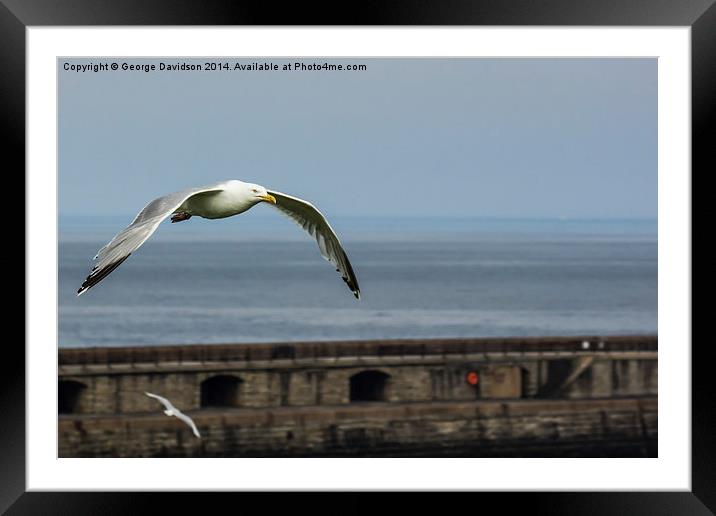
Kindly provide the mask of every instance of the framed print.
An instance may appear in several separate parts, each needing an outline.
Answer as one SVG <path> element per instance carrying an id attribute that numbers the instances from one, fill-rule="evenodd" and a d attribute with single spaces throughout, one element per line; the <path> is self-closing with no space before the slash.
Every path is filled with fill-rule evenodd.
<path id="1" fill-rule="evenodd" d="M 6 378 L 3 401 L 11 426 L 3 442 L 6 460 L 3 507 L 20 513 L 60 502 L 92 513 L 98 494 L 70 494 L 66 491 L 100 491 L 120 513 L 129 509 L 125 491 L 532 491 L 533 507 L 647 513 L 704 512 L 714 508 L 709 391 L 691 332 L 691 167 L 705 167 L 710 158 L 707 113 L 713 109 L 715 8 L 708 2 L 654 6 L 519 5 L 519 10 L 461 1 L 445 6 L 360 7 L 350 28 L 324 11 L 270 13 L 247 5 L 217 9 L 107 6 L 105 10 L 6 1 L 2 6 L 4 91 L 3 106 L 10 150 L 26 173 L 26 346 Z"/>

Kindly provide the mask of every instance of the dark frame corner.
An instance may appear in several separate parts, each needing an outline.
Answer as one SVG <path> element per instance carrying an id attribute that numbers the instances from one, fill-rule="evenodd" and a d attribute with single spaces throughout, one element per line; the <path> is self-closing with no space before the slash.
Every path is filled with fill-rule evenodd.
<path id="1" fill-rule="evenodd" d="M 502 2 L 483 0 L 451 0 L 430 3 L 405 0 L 387 3 L 367 0 L 339 13 L 334 5 L 296 4 L 279 9 L 268 3 L 248 2 L 192 2 L 188 0 L 142 2 L 99 0 L 0 0 L 0 104 L 4 129 L 3 156 L 13 158 L 14 164 L 7 176 L 24 177 L 25 161 L 25 30 L 28 26 L 105 25 L 346 25 L 348 21 L 355 25 L 578 25 L 690 26 L 692 31 L 692 163 L 703 175 L 715 169 L 712 134 L 716 133 L 712 116 L 716 109 L 716 6 L 713 0 L 617 0 L 609 3 L 565 0 L 513 0 Z M 692 346 L 692 492 L 596 493 L 513 493 L 506 496 L 495 493 L 477 495 L 499 497 L 499 503 L 508 509 L 524 503 L 532 513 L 569 514 L 713 514 L 716 510 L 716 455 L 714 451 L 714 394 L 708 377 L 705 347 Z M 25 352 L 19 345 L 9 341 L 5 351 L 15 355 L 3 362 L 11 365 L 1 377 L 0 404 L 5 421 L 2 436 L 2 479 L 0 483 L 0 510 L 13 514 L 124 514 L 146 511 L 147 503 L 160 497 L 163 507 L 168 499 L 160 493 L 25 493 Z M 351 493 L 350 507 L 367 509 L 376 495 Z M 198 496 L 241 496 L 245 505 L 247 494 L 226 494 L 204 493 Z M 253 493 L 264 503 L 275 503 L 276 498 Z M 189 494 L 172 497 L 173 504 L 183 503 Z M 410 500 L 422 505 L 424 497 L 416 493 Z M 284 498 L 307 500 L 296 493 Z"/>

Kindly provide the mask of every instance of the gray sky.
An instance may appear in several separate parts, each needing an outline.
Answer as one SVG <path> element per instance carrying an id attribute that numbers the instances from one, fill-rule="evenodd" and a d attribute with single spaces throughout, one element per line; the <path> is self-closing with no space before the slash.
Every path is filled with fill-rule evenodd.
<path id="1" fill-rule="evenodd" d="M 484 217 L 653 218 L 657 216 L 657 59 L 373 59 L 339 60 L 309 59 L 304 62 L 364 63 L 366 71 L 238 71 L 162 72 L 122 71 L 78 72 L 62 70 L 64 63 L 206 63 L 206 59 L 182 60 L 173 58 L 137 60 L 59 59 L 59 197 L 60 215 L 133 215 L 154 197 L 179 189 L 232 178 L 250 181 L 313 201 L 327 216 Z M 224 59 L 228 64 L 270 61 L 282 65 L 297 59 Z"/>

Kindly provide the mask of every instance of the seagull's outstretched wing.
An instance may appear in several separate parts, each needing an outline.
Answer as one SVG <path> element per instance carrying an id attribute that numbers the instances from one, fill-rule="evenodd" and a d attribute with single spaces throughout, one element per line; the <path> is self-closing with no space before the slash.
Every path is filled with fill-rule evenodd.
<path id="1" fill-rule="evenodd" d="M 214 185 L 192 188 L 173 193 L 153 200 L 142 209 L 129 226 L 117 234 L 110 242 L 100 249 L 95 257 L 96 263 L 91 272 L 77 291 L 78 296 L 98 283 L 113 271 L 149 238 L 161 222 L 183 204 L 187 199 L 199 195 L 210 195 L 223 191 L 222 183 Z"/>
<path id="2" fill-rule="evenodd" d="M 151 393 L 145 391 L 145 395 L 146 395 L 152 398 L 156 399 L 162 403 L 167 410 L 177 411 L 176 407 L 173 406 L 171 402 L 167 399 L 161 396 Z"/>
<path id="3" fill-rule="evenodd" d="M 195 424 L 191 418 L 185 414 L 180 411 L 176 410 L 175 412 L 175 416 L 191 427 L 194 435 L 199 438 L 202 438 Z"/>
<path id="4" fill-rule="evenodd" d="M 356 298 L 360 300 L 360 289 L 354 272 L 346 254 L 342 247 L 338 238 L 326 219 L 317 208 L 307 201 L 276 191 L 267 191 L 277 199 L 274 206 L 290 217 L 300 226 L 316 239 L 322 256 L 336 266 L 343 279 Z"/>
<path id="5" fill-rule="evenodd" d="M 151 393 L 145 391 L 145 395 L 156 399 L 161 402 L 168 411 L 172 411 L 170 415 L 172 415 L 176 417 L 192 428 L 192 430 L 195 436 L 200 438 L 201 437 L 197 428 L 192 419 L 188 416 L 175 407 L 173 405 L 169 400 L 161 396 Z"/>

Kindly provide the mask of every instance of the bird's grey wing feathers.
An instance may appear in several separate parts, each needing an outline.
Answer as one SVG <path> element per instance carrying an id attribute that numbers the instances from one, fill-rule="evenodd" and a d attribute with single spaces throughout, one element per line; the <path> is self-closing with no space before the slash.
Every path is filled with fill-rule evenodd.
<path id="1" fill-rule="evenodd" d="M 356 298 L 360 300 L 360 289 L 356 277 L 349 260 L 337 236 L 326 219 L 318 209 L 307 201 L 276 191 L 267 191 L 276 198 L 275 207 L 291 218 L 308 233 L 316 239 L 322 256 L 327 260 L 335 265 L 342 278 Z"/>
<path id="2" fill-rule="evenodd" d="M 176 411 L 175 415 L 176 417 L 184 422 L 191 427 L 193 432 L 195 436 L 200 438 L 201 437 L 199 432 L 195 424 L 191 418 L 185 414 L 179 411 Z"/>
<path id="3" fill-rule="evenodd" d="M 145 395 L 146 395 L 155 399 L 156 399 L 162 403 L 166 409 L 176 411 L 177 409 L 172 405 L 170 401 L 163 397 L 155 394 L 151 393 L 145 391 Z"/>
<path id="4" fill-rule="evenodd" d="M 98 283 L 113 271 L 149 238 L 161 222 L 178 208 L 188 199 L 197 195 L 218 193 L 223 189 L 220 184 L 187 189 L 154 199 L 139 212 L 130 225 L 118 233 L 110 242 L 100 249 L 94 259 L 96 263 L 90 273 L 77 291 L 78 296 Z"/>

